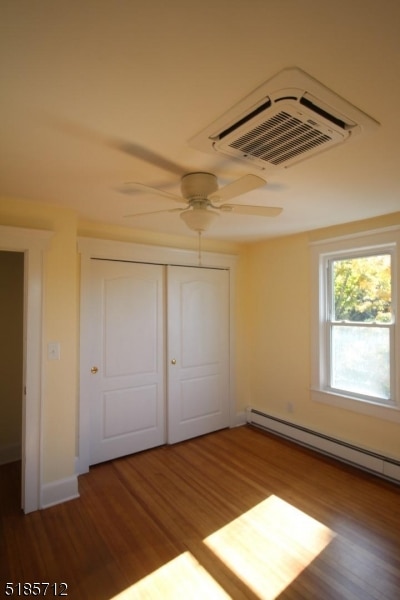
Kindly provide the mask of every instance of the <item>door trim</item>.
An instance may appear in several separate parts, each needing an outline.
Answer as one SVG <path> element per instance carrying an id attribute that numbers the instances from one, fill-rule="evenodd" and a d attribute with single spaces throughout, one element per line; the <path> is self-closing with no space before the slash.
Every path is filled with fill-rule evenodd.
<path id="1" fill-rule="evenodd" d="M 79 474 L 89 471 L 89 431 L 90 415 L 87 384 L 87 374 L 90 369 L 89 358 L 90 342 L 88 330 L 90 311 L 90 291 L 89 286 L 90 276 L 90 260 L 95 259 L 129 261 L 167 265 L 198 267 L 198 255 L 197 251 L 108 240 L 78 237 L 78 251 L 81 256 L 81 285 L 80 342 L 81 355 L 80 362 L 80 397 L 79 420 L 79 455 L 77 461 L 77 470 Z M 235 426 L 237 422 L 236 415 L 236 402 L 234 357 L 235 337 L 235 294 L 237 257 L 233 255 L 206 252 L 202 252 L 202 268 L 217 268 L 229 270 L 230 326 L 230 427 Z"/>
<path id="2" fill-rule="evenodd" d="M 22 507 L 25 513 L 40 509 L 41 473 L 41 422 L 42 388 L 42 310 L 43 284 L 43 252 L 53 234 L 49 231 L 0 226 L 0 250 L 24 252 L 24 304 L 23 369 L 22 402 Z"/>

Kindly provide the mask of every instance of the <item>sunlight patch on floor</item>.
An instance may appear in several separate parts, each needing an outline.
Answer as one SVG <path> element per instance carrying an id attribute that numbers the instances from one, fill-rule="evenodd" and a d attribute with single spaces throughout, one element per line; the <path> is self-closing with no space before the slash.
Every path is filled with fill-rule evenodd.
<path id="1" fill-rule="evenodd" d="M 204 542 L 227 567 L 249 587 L 261 600 L 273 600 L 319 555 L 335 536 L 334 532 L 325 526 L 276 496 L 270 497 L 205 539 Z"/>
<path id="2" fill-rule="evenodd" d="M 144 599 L 161 600 L 206 600 L 226 600 L 231 598 L 199 563 L 190 552 L 185 552 L 116 596 L 112 600 Z"/>
<path id="3" fill-rule="evenodd" d="M 327 546 L 336 535 L 333 531 L 308 515 L 273 494 L 268 498 L 203 540 L 207 548 L 238 578 L 261 600 L 275 600 Z M 117 595 L 112 600 L 144 599 L 151 600 L 205 600 L 224 600 L 231 598 L 191 553 L 187 551 L 166 564 Z"/>

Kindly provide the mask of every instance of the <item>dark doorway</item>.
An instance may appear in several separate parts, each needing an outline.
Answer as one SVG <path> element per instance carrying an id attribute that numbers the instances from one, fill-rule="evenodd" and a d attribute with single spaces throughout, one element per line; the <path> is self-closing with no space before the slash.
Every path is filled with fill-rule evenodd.
<path id="1" fill-rule="evenodd" d="M 24 294 L 24 252 L 0 251 L 0 329 L 1 333 L 0 352 L 0 466 L 20 462 L 21 458 L 22 428 L 23 367 L 23 316 Z"/>

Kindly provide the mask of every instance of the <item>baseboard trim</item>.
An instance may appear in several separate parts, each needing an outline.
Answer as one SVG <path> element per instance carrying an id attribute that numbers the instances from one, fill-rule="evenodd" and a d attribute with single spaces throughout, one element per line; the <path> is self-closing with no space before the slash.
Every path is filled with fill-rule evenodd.
<path id="1" fill-rule="evenodd" d="M 246 409 L 247 422 L 250 424 L 272 432 L 280 436 L 349 464 L 400 484 L 400 462 L 386 456 L 378 454 L 337 439 L 267 414 L 252 408 Z"/>
<path id="2" fill-rule="evenodd" d="M 230 428 L 231 427 L 232 428 L 242 426 L 246 424 L 247 418 L 247 413 L 243 411 L 244 412 L 239 412 L 235 414 L 231 420 Z"/>
<path id="3" fill-rule="evenodd" d="M 0 446 L 0 465 L 2 465 L 14 462 L 21 460 L 22 452 L 20 443 L 12 444 L 4 446 Z"/>
<path id="4" fill-rule="evenodd" d="M 57 504 L 74 499 L 79 497 L 78 483 L 78 479 L 76 475 L 41 485 L 41 499 L 40 508 L 43 509 L 48 508 Z"/>

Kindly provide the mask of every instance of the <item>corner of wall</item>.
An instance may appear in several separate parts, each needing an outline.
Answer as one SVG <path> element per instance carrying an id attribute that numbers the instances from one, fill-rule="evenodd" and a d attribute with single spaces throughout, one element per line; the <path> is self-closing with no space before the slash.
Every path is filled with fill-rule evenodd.
<path id="1" fill-rule="evenodd" d="M 73 476 L 41 485 L 41 495 L 40 508 L 43 509 L 48 508 L 57 504 L 74 499 L 79 498 L 78 481 L 77 475 L 73 475 Z"/>

